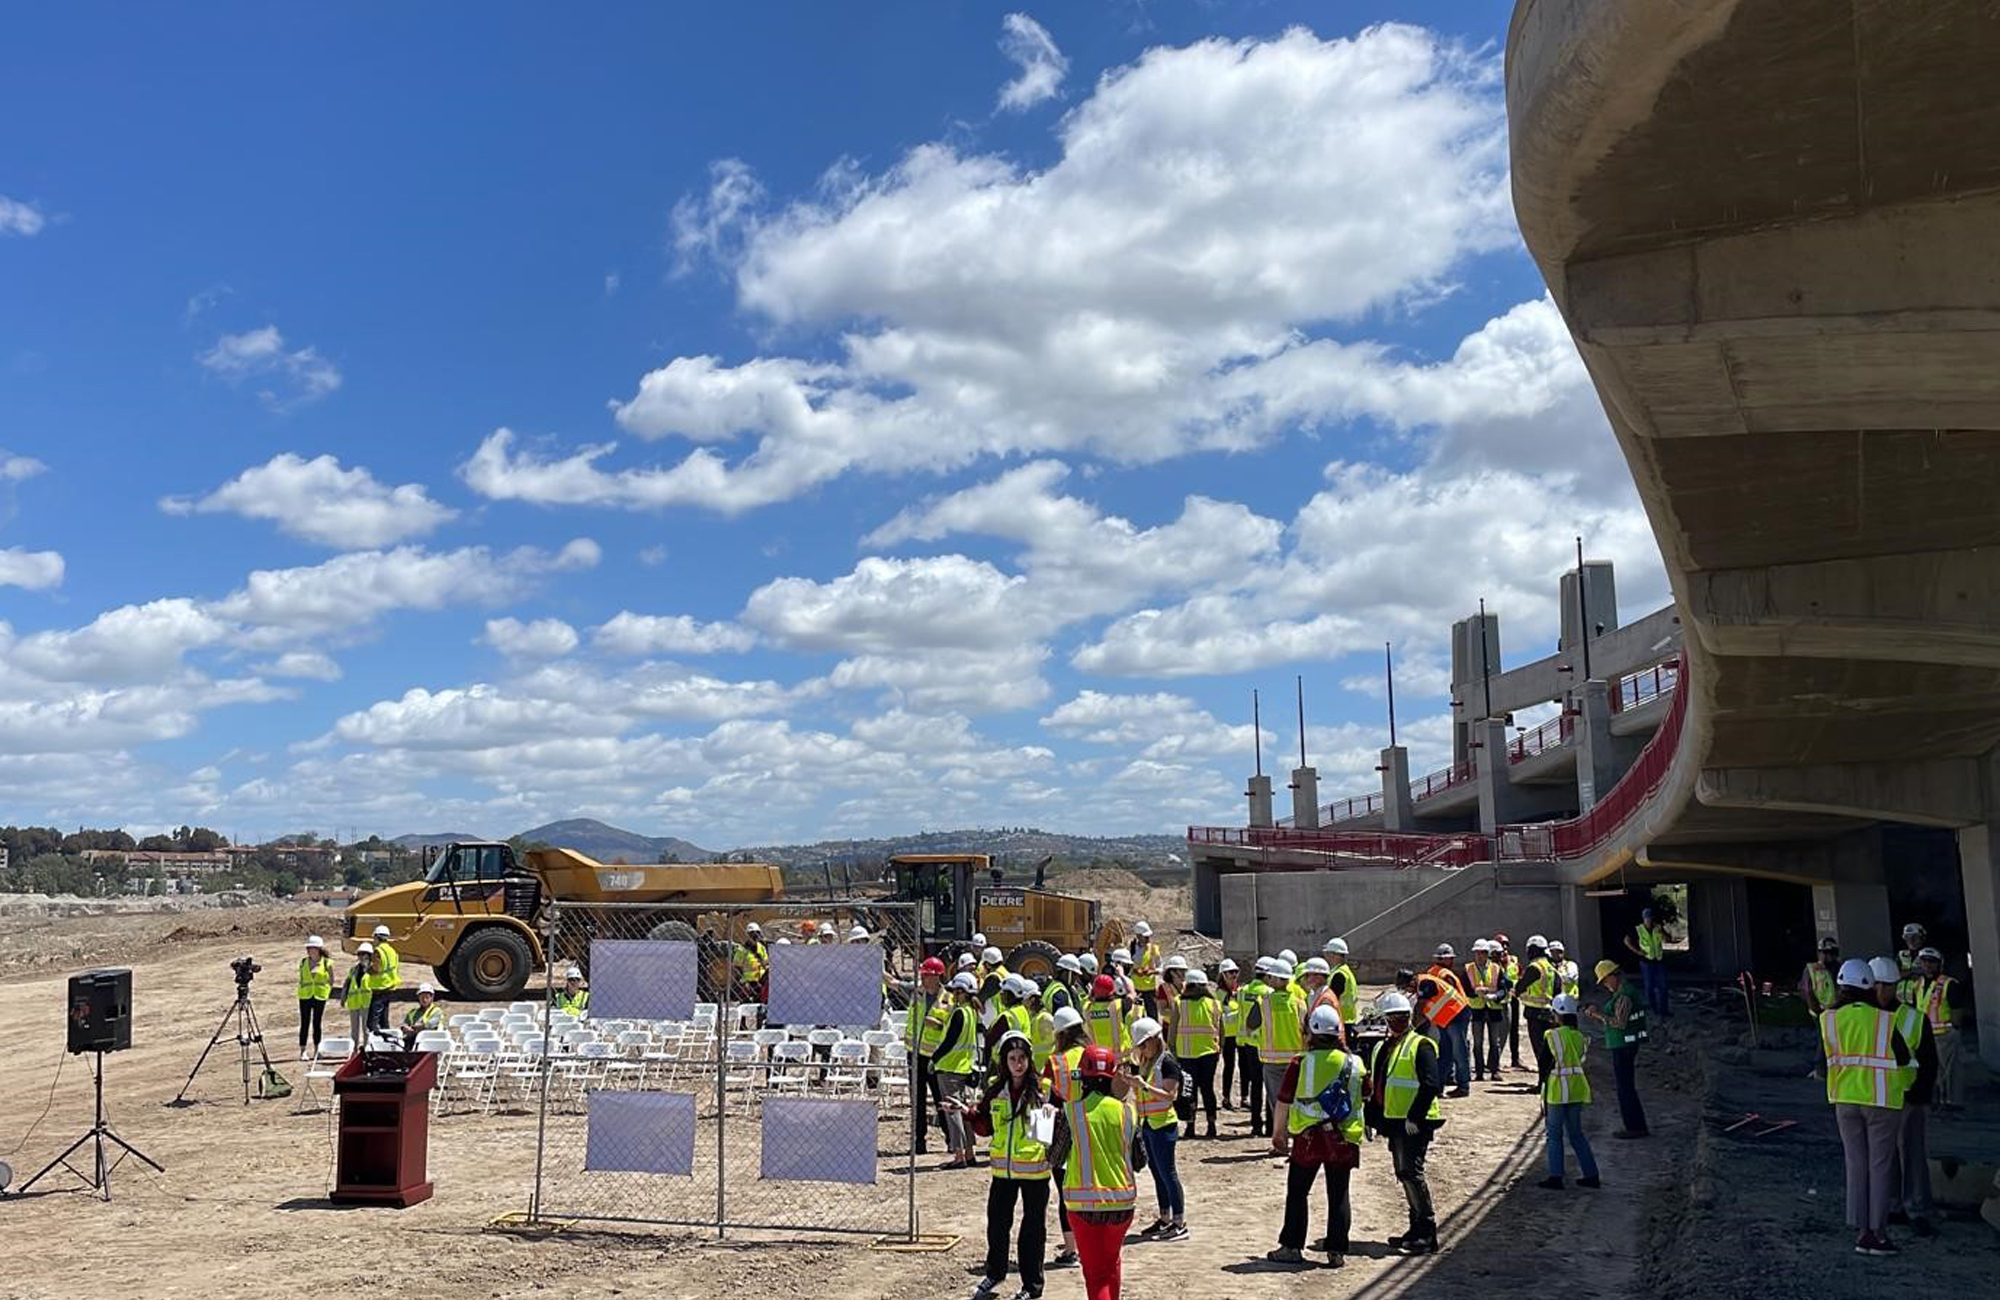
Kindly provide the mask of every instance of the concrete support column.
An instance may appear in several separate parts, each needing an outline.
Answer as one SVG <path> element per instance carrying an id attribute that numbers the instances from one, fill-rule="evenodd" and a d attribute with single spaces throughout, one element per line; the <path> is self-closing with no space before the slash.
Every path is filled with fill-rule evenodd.
<path id="1" fill-rule="evenodd" d="M 1273 789 L 1271 777 L 1259 775 L 1251 778 L 1246 792 L 1249 802 L 1248 826 L 1252 828 L 1269 828 L 1274 825 L 1273 812 Z"/>
<path id="2" fill-rule="evenodd" d="M 1970 950 L 1970 975 L 1977 1004 L 1977 1028 L 1981 1058 L 1988 1064 L 2000 1069 L 2000 809 L 1994 809 L 1982 823 L 1958 831 L 1957 836 Z M 1949 971 L 1954 954 L 1946 954 Z"/>
<path id="3" fill-rule="evenodd" d="M 1845 836 L 1834 843 L 1831 859 L 1831 881 L 1811 887 L 1818 934 L 1832 934 L 1840 943 L 1843 957 L 1871 957 L 1895 952 L 1894 933 L 1883 866 L 1880 831 L 1872 829 Z"/>
<path id="4" fill-rule="evenodd" d="M 1599 900 L 1590 897 L 1582 886 L 1566 885 L 1559 887 L 1560 905 L 1563 933 L 1559 936 L 1565 944 L 1567 958 L 1578 963 L 1580 984 L 1586 991 L 1594 987 L 1591 973 L 1595 963 L 1604 956 Z"/>
<path id="5" fill-rule="evenodd" d="M 1581 711 L 1576 721 L 1576 777 L 1580 810 L 1589 810 L 1614 785 L 1618 777 L 1613 738 L 1610 728 L 1611 714 L 1607 682 L 1598 679 L 1583 683 L 1577 695 Z"/>
<path id="6" fill-rule="evenodd" d="M 1317 775 L 1316 769 L 1307 765 L 1293 770 L 1289 788 L 1292 793 L 1292 825 L 1299 829 L 1317 829 L 1319 825 L 1319 813 Z"/>
<path id="7" fill-rule="evenodd" d="M 1391 832 L 1407 832 L 1414 828 L 1410 788 L 1408 748 L 1401 746 L 1392 746 L 1382 750 L 1380 768 L 1382 779 L 1382 822 L 1384 830 Z"/>
<path id="8" fill-rule="evenodd" d="M 1511 778 L 1507 729 L 1503 719 L 1487 718 L 1474 724 L 1474 735 L 1481 747 L 1471 752 L 1476 767 L 1475 780 L 1479 796 L 1480 829 L 1489 835 L 1501 824 L 1516 818 L 1514 791 Z"/>

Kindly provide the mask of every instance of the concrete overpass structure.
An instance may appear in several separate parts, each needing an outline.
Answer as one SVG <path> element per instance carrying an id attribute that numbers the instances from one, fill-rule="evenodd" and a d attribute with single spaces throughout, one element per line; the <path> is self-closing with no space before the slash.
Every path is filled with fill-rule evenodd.
<path id="1" fill-rule="evenodd" d="M 1608 793 L 1571 819 L 1526 825 L 1483 814 L 1496 891 L 1511 872 L 1545 872 L 1569 912 L 1578 887 L 1611 878 L 1703 880 L 1712 921 L 1751 941 L 1747 890 L 1763 878 L 1811 886 L 1813 920 L 1857 953 L 1893 948 L 1885 826 L 1946 827 L 1955 837 L 1983 1056 L 2000 1065 L 2000 340 L 2000 100 L 2000 6 L 1961 0 L 1906 5 L 1885 0 L 1521 0 L 1510 27 L 1506 65 L 1516 207 L 1522 230 L 1598 388 L 1663 552 L 1686 655 L 1666 718 Z M 1497 722 L 1479 710 L 1472 729 L 1490 745 Z"/>

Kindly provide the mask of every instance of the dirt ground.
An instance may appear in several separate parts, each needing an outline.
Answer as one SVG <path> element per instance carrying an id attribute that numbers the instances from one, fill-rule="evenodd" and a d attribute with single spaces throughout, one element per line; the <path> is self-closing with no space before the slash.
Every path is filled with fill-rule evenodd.
<path id="1" fill-rule="evenodd" d="M 436 1197 L 408 1210 L 334 1208 L 326 1199 L 331 1150 L 328 1114 L 293 1114 L 293 1100 L 241 1104 L 233 1057 L 203 1070 L 192 1109 L 165 1108 L 234 995 L 227 961 L 247 947 L 269 967 L 255 988 L 281 1070 L 298 1079 L 288 1046 L 296 1024 L 285 971 L 298 938 L 325 914 L 271 908 L 193 917 L 123 918 L 124 937 L 42 923 L 65 948 L 134 967 L 135 1047 L 107 1058 L 107 1099 L 115 1129 L 168 1167 L 162 1176 L 130 1161 L 116 1172 L 108 1206 L 56 1179 L 0 1206 L 0 1298 L 221 1299 L 289 1294 L 518 1298 L 641 1296 L 696 1300 L 768 1292 L 913 1299 L 970 1294 L 982 1257 L 986 1171 L 941 1172 L 937 1154 L 920 1160 L 917 1189 L 925 1231 L 960 1235 L 958 1247 L 942 1254 L 890 1254 L 849 1239 L 795 1241 L 758 1233 L 586 1232 L 538 1241 L 486 1230 L 495 1216 L 525 1208 L 533 1174 L 533 1117 L 445 1115 L 433 1126 L 430 1162 Z M 1181 1147 L 1192 1241 L 1127 1248 L 1128 1295 L 1197 1293 L 1257 1300 L 1330 1295 L 1441 1297 L 1530 1294 L 1557 1280 L 1567 1295 L 1714 1294 L 1716 1280 L 1757 1269 L 1765 1295 L 1878 1295 L 1883 1284 L 1950 1279 L 1970 1257 L 1990 1271 L 1992 1233 L 1981 1224 L 1950 1224 L 1939 1245 L 1886 1265 L 1837 1252 L 1839 1150 L 1822 1150 L 1831 1118 L 1811 1109 L 1803 1080 L 1712 1078 L 1689 1042 L 1725 1033 L 1687 1019 L 1641 1072 L 1656 1137 L 1641 1144 L 1608 1140 L 1616 1118 L 1607 1076 L 1589 1122 L 1608 1184 L 1601 1192 L 1541 1192 L 1541 1135 L 1534 1096 L 1511 1083 L 1452 1102 L 1430 1166 L 1447 1249 L 1434 1259 L 1396 1258 L 1380 1243 L 1405 1225 L 1401 1198 L 1382 1145 L 1367 1146 L 1355 1184 L 1354 1254 L 1343 1271 L 1294 1271 L 1265 1263 L 1283 1205 L 1283 1167 L 1250 1141 L 1242 1112 L 1223 1113 L 1223 1139 Z M 67 1058 L 53 1095 L 49 1084 L 62 1054 L 62 978 L 43 970 L 7 978 L 0 1022 L 0 1146 L 23 1181 L 90 1122 L 87 1060 Z M 1800 1139 L 1741 1148 L 1708 1135 L 1721 1111 L 1783 1106 L 1808 1122 Z M 1762 1223 L 1818 1268 L 1795 1291 L 1765 1285 L 1770 1241 L 1739 1227 Z M 1081 1295 L 1078 1274 L 1051 1273 L 1049 1297 Z M 1819 1198 L 1801 1200 L 1795 1182 L 1810 1174 Z M 1968 1273 L 1960 1294 L 1978 1294 L 1984 1272 Z M 20 1136 L 48 1103 L 52 1109 L 25 1143 Z M 1791 1161 L 1782 1171 L 1738 1162 Z"/>

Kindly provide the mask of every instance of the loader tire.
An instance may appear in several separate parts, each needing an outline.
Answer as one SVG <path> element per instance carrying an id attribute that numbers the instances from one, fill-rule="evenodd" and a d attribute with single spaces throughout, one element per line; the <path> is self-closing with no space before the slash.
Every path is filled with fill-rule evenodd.
<path id="1" fill-rule="evenodd" d="M 1008 971 L 1042 982 L 1055 977 L 1057 962 L 1062 955 L 1055 945 L 1041 940 L 1030 940 L 1017 945 L 1007 956 L 1006 963 Z"/>

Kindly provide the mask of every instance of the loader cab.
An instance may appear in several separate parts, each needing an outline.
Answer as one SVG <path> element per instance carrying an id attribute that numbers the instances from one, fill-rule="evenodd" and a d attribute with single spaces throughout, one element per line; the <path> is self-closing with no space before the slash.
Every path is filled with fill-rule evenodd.
<path id="1" fill-rule="evenodd" d="M 420 915 L 438 908 L 461 913 L 469 911 L 507 914 L 527 919 L 535 916 L 541 900 L 540 880 L 521 867 L 510 844 L 494 841 L 467 841 L 438 846 L 428 851 L 430 859 L 417 909 Z"/>
<path id="2" fill-rule="evenodd" d="M 942 946 L 969 938 L 974 928 L 974 871 L 985 866 L 984 858 L 913 855 L 890 858 L 889 868 L 893 881 L 893 900 L 917 904 L 917 926 L 926 951 L 938 951 Z"/>

